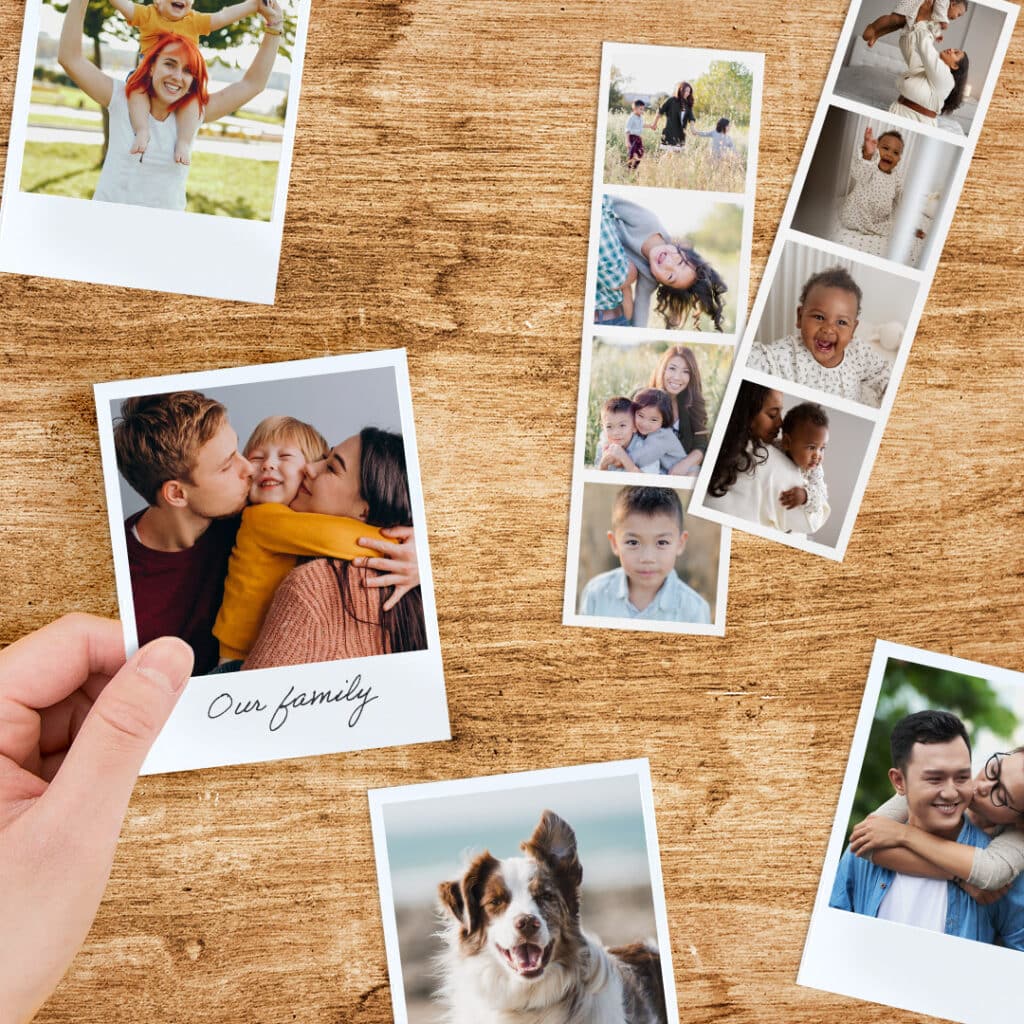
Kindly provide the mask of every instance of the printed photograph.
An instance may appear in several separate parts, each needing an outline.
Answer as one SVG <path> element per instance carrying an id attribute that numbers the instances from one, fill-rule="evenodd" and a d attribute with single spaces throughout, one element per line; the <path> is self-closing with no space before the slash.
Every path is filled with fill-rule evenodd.
<path id="1" fill-rule="evenodd" d="M 23 192 L 259 221 L 271 220 L 285 130 L 297 19 L 294 6 L 274 0 L 157 0 L 142 4 L 126 0 L 44 0 L 39 9 L 39 31 L 20 182 Z"/>
<path id="2" fill-rule="evenodd" d="M 686 515 L 691 492 L 670 486 L 624 486 L 588 482 L 584 484 L 577 570 L 577 615 L 616 621 L 621 628 L 644 628 L 643 623 L 718 625 L 720 577 L 722 573 L 722 530 L 718 524 Z"/>
<path id="3" fill-rule="evenodd" d="M 734 334 L 737 320 L 736 294 L 739 282 L 744 209 L 740 203 L 715 202 L 698 195 L 687 196 L 685 203 L 673 192 L 659 189 L 607 188 L 601 198 L 600 224 L 593 320 L 600 327 L 644 327 Z"/>
<path id="4" fill-rule="evenodd" d="M 936 224 L 946 206 L 963 151 L 959 146 L 884 121 L 866 117 L 832 106 L 826 114 L 792 222 L 793 229 L 875 256 L 918 268 L 925 267 L 933 250 L 940 251 L 942 241 Z"/>
<path id="5" fill-rule="evenodd" d="M 798 979 L 798 983 L 966 1024 L 996 1020 L 1017 1004 L 1019 952 L 1024 949 L 1024 675 L 1019 673 L 924 650 L 878 641 L 873 656 Z M 936 984 L 936 978 L 977 978 L 980 984 Z"/>
<path id="6" fill-rule="evenodd" d="M 898 116 L 963 136 L 969 136 L 977 114 L 978 98 L 993 67 L 1006 14 L 972 0 L 923 0 L 862 0 L 835 86 L 835 94 Z"/>
<path id="7" fill-rule="evenodd" d="M 816 402 L 810 402 L 765 385 L 744 379 L 740 384 L 702 504 L 707 508 L 785 534 L 790 539 L 834 547 L 838 542 L 875 423 Z"/>
<path id="8" fill-rule="evenodd" d="M 624 184 L 648 187 L 742 193 L 746 191 L 748 135 L 750 128 L 754 72 L 747 64 L 709 51 L 650 46 L 608 47 L 611 65 L 607 87 L 607 127 L 604 164 L 604 184 Z"/>
<path id="9" fill-rule="evenodd" d="M 907 327 L 920 285 L 907 278 L 788 240 L 784 246 L 746 363 L 746 367 L 832 395 L 878 409 L 890 385 L 894 362 L 902 346 L 911 342 Z"/>
<path id="10" fill-rule="evenodd" d="M 129 575 L 135 635 L 133 646 L 164 635 L 178 636 L 193 647 L 197 676 L 360 658 L 426 649 L 427 636 L 416 551 L 417 523 L 414 518 L 395 369 L 382 367 L 249 383 L 227 383 L 233 371 L 222 371 L 224 385 L 120 398 L 106 403 L 107 422 L 116 458 L 119 536 Z"/>
<path id="11" fill-rule="evenodd" d="M 595 337 L 592 350 L 585 458 L 586 467 L 607 471 L 694 477 L 699 470 L 725 389 L 735 352 L 733 346 L 695 343 L 680 345 L 667 342 L 637 343 L 617 338 Z"/>
<path id="12" fill-rule="evenodd" d="M 621 1021 L 630 1024 L 665 1024 L 677 1017 L 647 761 L 632 761 L 373 791 L 369 793 L 395 1020 L 409 1024 L 490 1021 L 509 1015 L 539 1020 Z"/>

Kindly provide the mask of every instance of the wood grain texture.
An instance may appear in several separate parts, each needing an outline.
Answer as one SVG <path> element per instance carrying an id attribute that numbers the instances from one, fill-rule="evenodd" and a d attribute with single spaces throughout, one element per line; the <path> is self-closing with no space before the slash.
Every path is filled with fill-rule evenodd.
<path id="1" fill-rule="evenodd" d="M 796 987 L 794 980 L 875 637 L 880 637 L 1024 670 L 1021 531 L 1024 279 L 1019 213 L 1024 204 L 1020 106 L 1024 85 L 1017 28 L 844 564 L 735 535 L 726 638 L 718 640 L 562 628 L 560 621 L 601 40 L 764 50 L 767 56 L 752 286 L 757 286 L 845 14 L 834 2 L 699 4 L 578 0 L 315 0 L 276 303 L 272 308 L 11 276 L 2 277 L 0 639 L 5 643 L 71 609 L 117 614 L 91 393 L 92 382 L 405 345 L 409 358 L 454 742 L 146 778 L 134 793 L 108 891 L 87 944 L 38 1020 L 50 1024 L 150 1021 L 376 1024 L 392 1019 L 366 800 L 366 788 L 635 756 L 650 757 L 682 1021 L 900 1024 L 926 1018 Z M 0 36 L 0 126 L 10 123 L 22 5 L 15 5 Z M 135 258 L 161 259 L 160 247 L 140 238 Z"/>

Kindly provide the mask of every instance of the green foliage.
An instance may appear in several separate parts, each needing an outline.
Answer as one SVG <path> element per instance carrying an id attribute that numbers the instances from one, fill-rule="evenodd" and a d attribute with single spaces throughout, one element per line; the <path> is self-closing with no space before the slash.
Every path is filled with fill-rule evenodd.
<path id="1" fill-rule="evenodd" d="M 638 389 L 649 386 L 651 378 L 661 356 L 674 342 L 658 342 L 628 345 L 614 345 L 595 338 L 593 346 L 586 432 L 585 461 L 588 466 L 593 466 L 600 429 L 600 408 L 608 398 L 620 395 L 631 397 Z M 707 407 L 709 436 L 713 429 L 725 388 L 734 353 L 732 346 L 700 344 L 691 344 L 701 375 L 703 393 Z"/>
<path id="2" fill-rule="evenodd" d="M 277 161 L 260 161 L 195 151 L 188 181 L 186 211 L 256 220 L 270 220 L 278 166 Z M 21 183 L 23 191 L 91 200 L 99 175 L 100 146 L 86 144 L 26 142 Z"/>
<path id="3" fill-rule="evenodd" d="M 750 121 L 753 74 L 745 65 L 734 61 L 714 61 L 709 68 L 694 84 L 694 111 L 701 117 L 713 116 L 716 121 L 721 117 L 727 117 L 735 125 L 749 126 Z"/>
<path id="4" fill-rule="evenodd" d="M 1020 723 L 1015 712 L 1001 703 L 998 695 L 987 680 L 915 663 L 891 659 L 887 665 L 871 730 L 847 832 L 894 793 L 887 774 L 891 764 L 889 739 L 893 726 L 906 715 L 929 708 L 950 711 L 963 720 L 972 739 L 983 729 L 1010 742 Z"/>
<path id="5" fill-rule="evenodd" d="M 628 111 L 628 106 L 622 91 L 622 87 L 631 80 L 616 67 L 612 65 L 609 78 L 608 111 Z"/>

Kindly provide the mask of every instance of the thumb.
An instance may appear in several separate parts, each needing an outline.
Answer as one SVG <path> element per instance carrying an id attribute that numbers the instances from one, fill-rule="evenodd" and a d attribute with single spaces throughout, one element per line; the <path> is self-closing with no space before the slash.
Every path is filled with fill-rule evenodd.
<path id="1" fill-rule="evenodd" d="M 84 830 L 118 833 L 142 763 L 177 702 L 193 668 L 193 650 L 181 639 L 166 637 L 152 641 L 131 657 L 99 693 L 43 800 L 51 809 L 70 817 L 81 817 Z"/>

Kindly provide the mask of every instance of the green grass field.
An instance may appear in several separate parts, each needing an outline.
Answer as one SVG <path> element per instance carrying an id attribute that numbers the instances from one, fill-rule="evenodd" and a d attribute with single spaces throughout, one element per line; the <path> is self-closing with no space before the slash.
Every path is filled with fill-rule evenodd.
<path id="1" fill-rule="evenodd" d="M 711 140 L 693 135 L 691 126 L 682 152 L 659 151 L 660 132 L 643 131 L 645 155 L 635 172 L 626 167 L 627 151 L 624 129 L 628 113 L 614 110 L 609 114 L 605 151 L 604 184 L 620 184 L 734 193 L 745 191 L 747 144 L 747 130 L 741 127 L 730 126 L 729 133 L 738 151 L 738 157 L 716 161 L 711 154 Z M 714 124 L 698 125 L 703 130 L 710 130 Z"/>
<path id="2" fill-rule="evenodd" d="M 34 82 L 31 94 L 31 102 L 98 111 L 100 108 L 98 104 L 78 89 L 62 85 Z"/>
<path id="3" fill-rule="evenodd" d="M 611 344 L 596 338 L 593 345 L 588 402 L 585 454 L 586 465 L 593 466 L 600 429 L 600 409 L 607 399 L 619 395 L 630 397 L 639 389 L 648 386 L 660 358 L 672 342 L 660 342 L 625 345 Z M 701 377 L 703 393 L 707 407 L 709 436 L 714 426 L 724 393 L 735 350 L 732 346 L 709 344 L 690 344 L 689 348 L 694 352 Z"/>
<path id="4" fill-rule="evenodd" d="M 186 211 L 254 220 L 270 220 L 278 165 L 276 161 L 261 161 L 196 152 L 188 179 Z M 26 142 L 21 181 L 21 191 L 91 200 L 99 175 L 100 146 L 87 144 Z"/>

